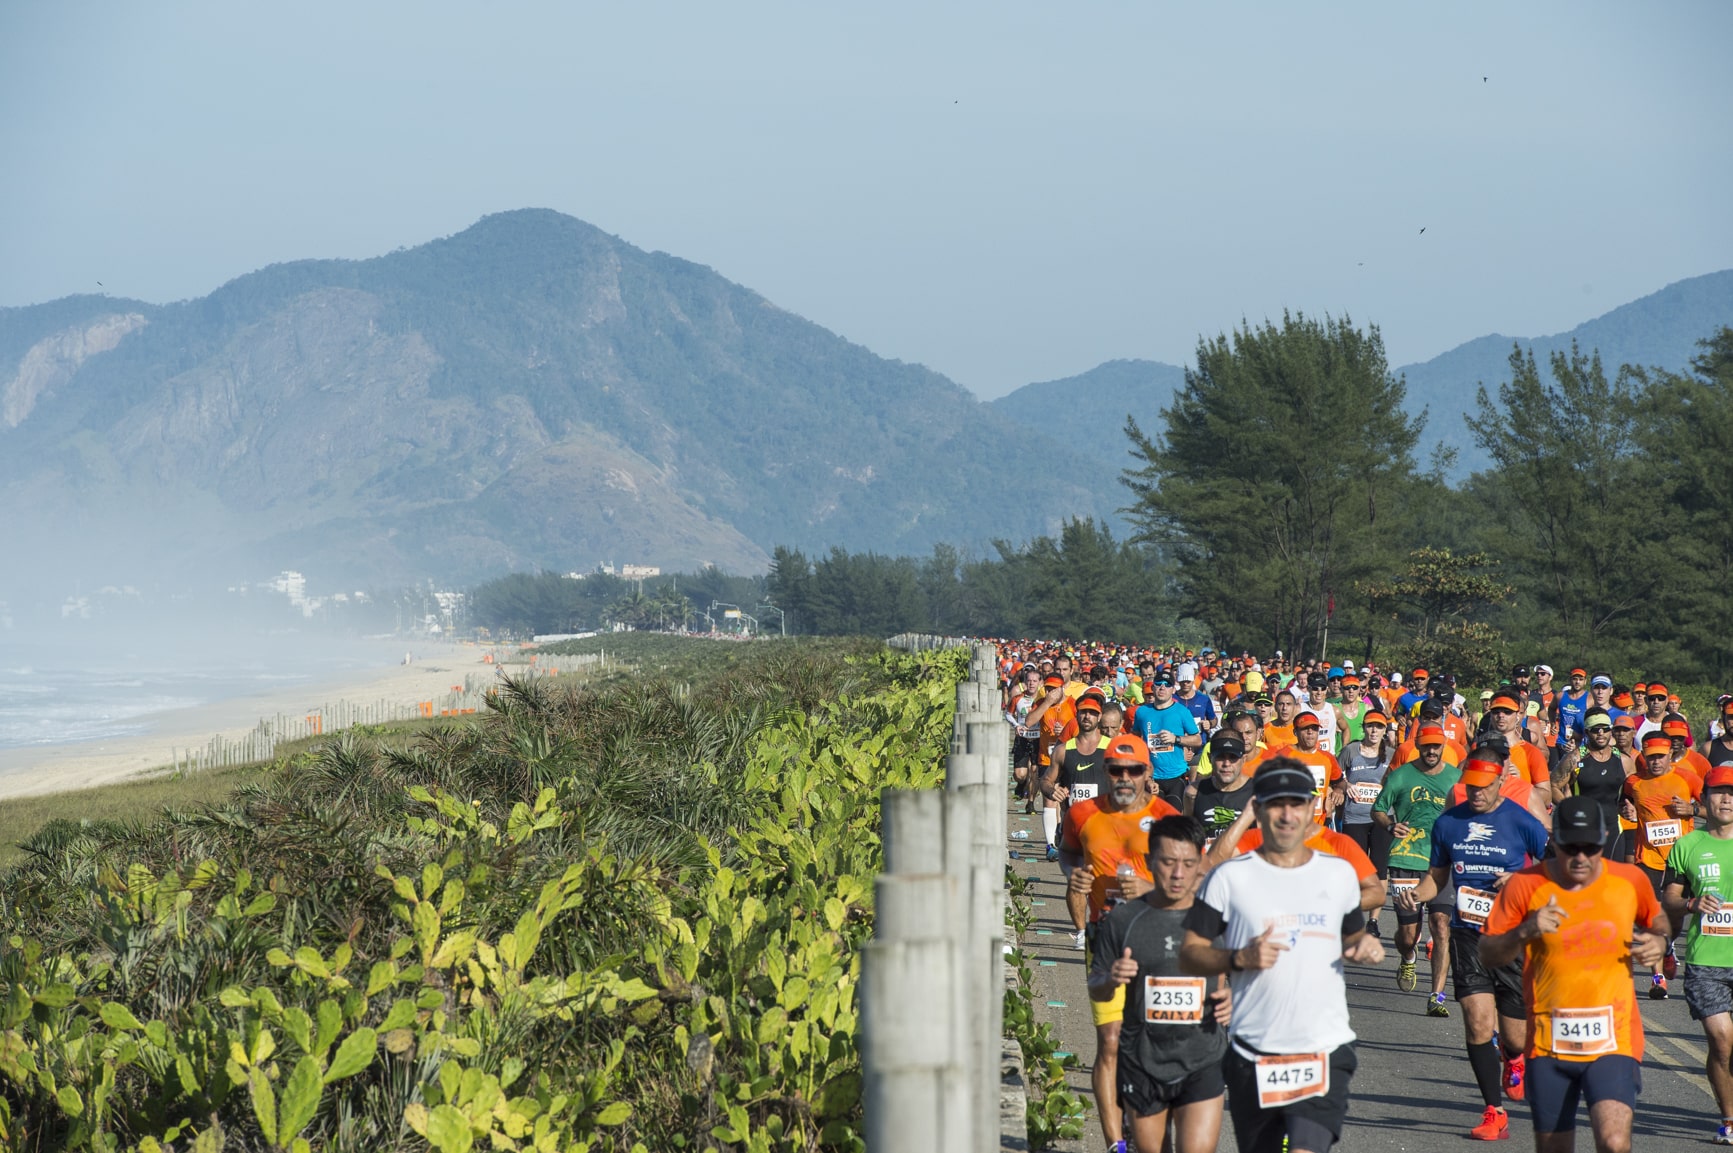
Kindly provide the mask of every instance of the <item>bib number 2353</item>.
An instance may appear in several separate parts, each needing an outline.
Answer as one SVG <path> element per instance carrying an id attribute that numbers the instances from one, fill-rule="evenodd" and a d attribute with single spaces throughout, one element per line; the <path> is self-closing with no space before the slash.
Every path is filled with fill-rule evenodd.
<path id="1" fill-rule="evenodd" d="M 1310 1053 L 1309 1054 L 1260 1056 L 1256 1059 L 1255 1070 L 1260 1108 L 1280 1108 L 1305 1099 L 1324 1096 L 1329 1092 L 1328 1053 Z"/>
<path id="2" fill-rule="evenodd" d="M 1201 977 L 1170 977 L 1146 976 L 1145 981 L 1144 1019 L 1147 1024 L 1196 1025 L 1203 1021 L 1206 995 L 1206 979 Z"/>

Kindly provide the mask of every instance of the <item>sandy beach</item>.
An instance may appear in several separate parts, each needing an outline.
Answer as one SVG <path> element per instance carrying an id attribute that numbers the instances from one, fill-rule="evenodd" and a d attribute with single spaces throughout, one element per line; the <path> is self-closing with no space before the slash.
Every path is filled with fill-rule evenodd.
<path id="1" fill-rule="evenodd" d="M 240 739 L 263 719 L 281 713 L 297 717 L 339 699 L 368 704 L 380 701 L 402 705 L 436 698 L 463 683 L 467 675 L 493 676 L 496 667 L 483 661 L 486 650 L 478 646 L 418 644 L 413 664 L 387 664 L 386 650 L 381 649 L 381 667 L 374 671 L 353 671 L 341 679 L 299 684 L 149 716 L 147 731 L 119 738 L 0 750 L 0 799 L 88 788 L 136 777 L 169 766 L 173 749 L 201 746 L 217 735 Z"/>

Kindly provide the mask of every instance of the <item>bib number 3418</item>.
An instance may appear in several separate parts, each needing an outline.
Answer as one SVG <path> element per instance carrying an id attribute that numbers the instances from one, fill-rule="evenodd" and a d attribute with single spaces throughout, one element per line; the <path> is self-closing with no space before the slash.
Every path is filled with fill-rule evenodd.
<path id="1" fill-rule="evenodd" d="M 1327 1053 L 1259 1056 L 1254 1063 L 1260 1109 L 1279 1108 L 1303 1100 L 1326 1095 L 1329 1090 L 1329 1069 Z"/>
<path id="2" fill-rule="evenodd" d="M 1612 1006 L 1604 1006 L 1587 1009 L 1557 1009 L 1552 1016 L 1552 1049 L 1558 1056 L 1570 1058 L 1592 1056 L 1616 1051 L 1617 1045 Z"/>

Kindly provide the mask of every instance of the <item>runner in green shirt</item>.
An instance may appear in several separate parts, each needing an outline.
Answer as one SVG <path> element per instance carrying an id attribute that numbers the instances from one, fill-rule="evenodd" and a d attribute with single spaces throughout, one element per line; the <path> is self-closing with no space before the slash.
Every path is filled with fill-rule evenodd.
<path id="1" fill-rule="evenodd" d="M 1714 766 L 1705 777 L 1703 792 L 1705 828 L 1678 839 L 1667 856 L 1664 880 L 1663 906 L 1674 922 L 1689 912 L 1684 996 L 1692 1017 L 1702 1023 L 1710 1051 L 1705 1070 L 1721 1115 L 1719 1128 L 1713 1139 L 1714 1144 L 1733 1145 L 1733 963 L 1733 895 L 1723 896 L 1733 890 L 1733 765 Z"/>
<path id="2" fill-rule="evenodd" d="M 1389 772 L 1372 810 L 1372 819 L 1390 831 L 1394 838 L 1388 857 L 1389 885 L 1392 893 L 1417 886 L 1431 866 L 1430 832 L 1435 820 L 1449 805 L 1450 792 L 1460 778 L 1460 769 L 1443 761 L 1444 735 L 1440 727 L 1424 726 L 1416 737 L 1417 758 Z M 1431 990 L 1426 1009 L 1429 1016 L 1449 1016 L 1443 992 L 1449 970 L 1449 920 L 1454 907 L 1454 891 L 1436 895 L 1425 909 L 1432 923 Z M 1424 915 L 1419 907 L 1407 912 L 1398 905 L 1396 911 L 1397 929 L 1394 942 L 1400 957 L 1396 981 L 1401 990 L 1411 992 L 1417 987 L 1416 957 Z"/>

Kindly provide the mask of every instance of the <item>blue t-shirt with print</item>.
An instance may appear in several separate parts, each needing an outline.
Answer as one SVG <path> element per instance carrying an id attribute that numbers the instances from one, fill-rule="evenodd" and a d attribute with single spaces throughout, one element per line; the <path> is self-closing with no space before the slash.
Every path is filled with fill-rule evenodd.
<path id="1" fill-rule="evenodd" d="M 1459 888 L 1466 886 L 1491 892 L 1496 890 L 1495 877 L 1501 873 L 1512 873 L 1543 857 L 1548 840 L 1548 829 L 1524 807 L 1507 799 L 1489 813 L 1478 813 L 1466 801 L 1447 810 L 1436 818 L 1431 830 L 1431 867 L 1448 869 L 1453 883 Z M 1459 912 L 1452 912 L 1453 927 L 1474 928 L 1462 920 Z"/>
<path id="2" fill-rule="evenodd" d="M 1146 703 L 1138 709 L 1134 722 L 1136 733 L 1150 746 L 1153 778 L 1160 780 L 1176 778 L 1185 774 L 1187 766 L 1183 751 L 1176 745 L 1172 749 L 1159 750 L 1155 748 L 1155 734 L 1164 732 L 1176 735 L 1197 735 L 1201 732 L 1192 711 L 1176 700 L 1161 709 L 1150 703 Z"/>
<path id="3" fill-rule="evenodd" d="M 1589 698 L 1587 690 L 1574 694 L 1567 690 L 1557 696 L 1558 729 L 1554 742 L 1556 747 L 1563 748 L 1567 741 L 1567 737 L 1575 737 L 1579 743 L 1583 740 L 1585 719 L 1589 708 Z"/>
<path id="4" fill-rule="evenodd" d="M 1206 721 L 1213 723 L 1216 719 L 1216 710 L 1210 697 L 1202 691 L 1195 691 L 1189 700 L 1176 696 L 1175 701 L 1188 709 L 1200 724 Z"/>

